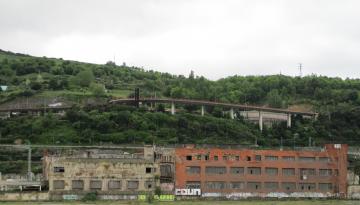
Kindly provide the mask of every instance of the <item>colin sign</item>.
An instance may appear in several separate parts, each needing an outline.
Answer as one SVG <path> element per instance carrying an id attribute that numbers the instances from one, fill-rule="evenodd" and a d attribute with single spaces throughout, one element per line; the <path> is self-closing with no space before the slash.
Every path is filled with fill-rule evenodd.
<path id="1" fill-rule="evenodd" d="M 175 195 L 184 196 L 200 196 L 201 194 L 201 189 L 175 189 Z"/>

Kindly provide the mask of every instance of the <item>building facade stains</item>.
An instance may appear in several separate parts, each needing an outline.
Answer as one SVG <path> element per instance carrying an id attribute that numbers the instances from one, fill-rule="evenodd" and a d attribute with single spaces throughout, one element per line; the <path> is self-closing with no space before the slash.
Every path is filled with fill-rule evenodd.
<path id="1" fill-rule="evenodd" d="M 346 178 L 347 174 L 347 145 L 339 144 L 330 144 L 319 150 L 286 151 L 272 150 L 238 149 L 202 148 L 198 148 L 194 146 L 189 146 L 181 148 L 176 148 L 175 153 L 176 157 L 175 170 L 176 176 L 175 187 L 177 190 L 184 189 L 200 189 L 202 197 L 228 197 L 226 198 L 266 197 L 345 197 L 347 190 Z"/>
<path id="2" fill-rule="evenodd" d="M 159 164 L 155 163 L 153 147 L 144 147 L 144 150 L 135 150 L 134 154 L 126 151 L 112 150 L 83 150 L 72 153 L 48 154 L 44 158 L 44 172 L 49 185 L 49 191 L 53 193 L 95 192 L 102 193 L 136 193 L 154 191 L 156 186 L 158 186 L 160 173 Z"/>

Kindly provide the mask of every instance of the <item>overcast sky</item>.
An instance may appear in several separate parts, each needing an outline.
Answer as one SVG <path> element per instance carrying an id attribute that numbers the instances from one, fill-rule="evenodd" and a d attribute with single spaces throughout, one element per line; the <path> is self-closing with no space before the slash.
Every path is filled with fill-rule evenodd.
<path id="1" fill-rule="evenodd" d="M 298 63 L 303 63 L 303 75 L 313 74 L 355 78 L 360 78 L 360 1 L 355 0 L 233 0 L 112 0 L 0 0 L 0 49 L 40 56 L 47 56 L 102 64 L 115 58 L 117 65 L 122 63 L 175 74 L 189 74 L 190 70 L 194 70 L 196 75 L 202 75 L 212 80 L 232 75 L 254 75 L 283 74 L 295 76 L 299 74 Z"/>

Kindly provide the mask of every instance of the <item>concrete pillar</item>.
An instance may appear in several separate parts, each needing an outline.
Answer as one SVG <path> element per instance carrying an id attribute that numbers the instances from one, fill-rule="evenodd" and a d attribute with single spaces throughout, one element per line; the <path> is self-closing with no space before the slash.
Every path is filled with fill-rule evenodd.
<path id="1" fill-rule="evenodd" d="M 201 116 L 204 116 L 204 106 L 201 106 Z"/>
<path id="2" fill-rule="evenodd" d="M 171 104 L 171 114 L 174 115 L 175 113 L 175 105 L 173 101 Z"/>
<path id="3" fill-rule="evenodd" d="M 290 128 L 291 126 L 291 115 L 289 112 L 287 115 L 287 127 Z"/>
<path id="4" fill-rule="evenodd" d="M 230 118 L 233 119 L 234 119 L 234 109 L 232 107 L 230 110 Z"/>
<path id="5" fill-rule="evenodd" d="M 259 111 L 259 126 L 261 132 L 263 129 L 263 115 L 261 111 Z"/>

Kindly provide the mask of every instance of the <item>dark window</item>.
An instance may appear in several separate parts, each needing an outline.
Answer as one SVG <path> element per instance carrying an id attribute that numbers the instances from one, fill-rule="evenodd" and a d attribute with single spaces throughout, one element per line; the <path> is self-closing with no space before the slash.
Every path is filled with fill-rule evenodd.
<path id="1" fill-rule="evenodd" d="M 319 183 L 319 190 L 324 191 L 330 191 L 334 188 L 333 187 L 331 183 Z"/>
<path id="2" fill-rule="evenodd" d="M 267 168 L 269 167 L 265 168 L 265 171 L 267 175 L 278 175 L 278 168 Z"/>
<path id="3" fill-rule="evenodd" d="M 223 158 L 224 161 L 228 160 L 228 156 L 226 155 L 224 155 Z"/>
<path id="4" fill-rule="evenodd" d="M 154 182 L 152 181 L 145 181 L 145 185 L 144 183 L 145 189 L 152 189 L 154 186 Z"/>
<path id="5" fill-rule="evenodd" d="M 201 155 L 198 155 L 196 156 L 197 160 L 201 160 Z"/>
<path id="6" fill-rule="evenodd" d="M 150 167 L 146 167 L 146 173 L 151 173 L 152 172 L 152 168 Z"/>
<path id="7" fill-rule="evenodd" d="M 206 161 L 209 160 L 209 155 L 205 155 L 205 159 Z"/>
<path id="8" fill-rule="evenodd" d="M 186 160 L 191 161 L 192 160 L 192 156 L 191 155 L 187 155 L 189 156 L 186 156 Z"/>
<path id="9" fill-rule="evenodd" d="M 214 156 L 214 160 L 217 161 L 218 160 L 218 156 Z"/>
<path id="10" fill-rule="evenodd" d="M 65 171 L 64 167 L 54 167 L 54 172 L 57 173 L 63 173 Z"/>
<path id="11" fill-rule="evenodd" d="M 83 190 L 84 186 L 84 184 L 83 180 L 72 180 L 72 189 L 75 190 Z"/>
<path id="12" fill-rule="evenodd" d="M 251 161 L 251 157 L 249 156 L 247 156 L 247 161 Z"/>
<path id="13" fill-rule="evenodd" d="M 304 191 L 314 191 L 316 188 L 316 184 L 314 183 L 300 183 L 299 185 L 301 190 Z"/>
<path id="14" fill-rule="evenodd" d="M 247 188 L 252 190 L 256 190 L 261 189 L 261 183 L 259 182 L 248 182 L 247 184 Z"/>
<path id="15" fill-rule="evenodd" d="M 201 184 L 200 181 L 187 181 L 186 184 L 186 188 L 189 189 L 199 189 L 201 188 Z"/>
<path id="16" fill-rule="evenodd" d="M 101 190 L 102 188 L 102 181 L 100 180 L 91 180 L 90 183 L 90 189 L 93 190 Z"/>

